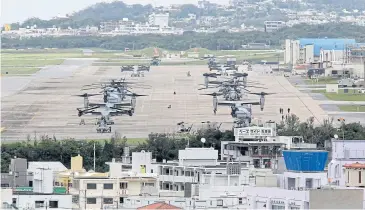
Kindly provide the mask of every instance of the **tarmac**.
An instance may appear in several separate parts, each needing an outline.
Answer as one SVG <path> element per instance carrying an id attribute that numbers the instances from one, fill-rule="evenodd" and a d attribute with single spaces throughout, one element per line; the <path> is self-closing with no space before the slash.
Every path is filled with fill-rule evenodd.
<path id="1" fill-rule="evenodd" d="M 183 121 L 188 124 L 194 124 L 193 129 L 197 129 L 203 126 L 202 122 L 206 121 L 215 122 L 222 122 L 222 129 L 231 129 L 233 120 L 230 115 L 230 107 L 218 107 L 217 115 L 213 115 L 212 97 L 199 95 L 203 93 L 211 93 L 215 90 L 198 90 L 204 82 L 203 73 L 208 72 L 208 67 L 204 65 L 190 66 L 152 66 L 150 72 L 146 72 L 144 77 L 135 78 L 130 77 L 130 73 L 121 73 L 119 67 L 92 66 L 90 60 L 67 60 L 63 65 L 46 68 L 34 75 L 26 81 L 8 82 L 3 83 L 2 92 L 8 93 L 2 97 L 1 117 L 2 129 L 1 137 L 2 141 L 26 140 L 35 136 L 39 139 L 43 135 L 54 136 L 58 139 L 74 138 L 79 140 L 84 139 L 110 139 L 111 133 L 96 133 L 95 116 L 86 116 L 78 117 L 76 108 L 83 108 L 83 98 L 72 96 L 86 92 L 79 90 L 85 85 L 110 79 L 118 79 L 126 77 L 126 81 L 136 82 L 132 90 L 139 94 L 145 94 L 149 96 L 137 98 L 137 104 L 134 116 L 122 116 L 112 117 L 116 124 L 112 126 L 112 133 L 116 131 L 128 138 L 146 138 L 151 132 L 158 133 L 171 133 L 177 130 L 177 123 Z M 261 112 L 258 106 L 253 106 L 253 113 L 254 121 L 264 122 L 270 120 L 279 122 L 282 118 L 279 112 L 280 107 L 286 110 L 290 107 L 290 113 L 296 114 L 303 121 L 311 116 L 315 116 L 315 123 L 320 123 L 328 117 L 317 102 L 306 93 L 302 93 L 289 82 L 285 77 L 268 74 L 263 66 L 255 65 L 249 73 L 248 81 L 260 82 L 266 89 L 250 88 L 250 92 L 267 92 L 276 94 L 266 96 L 265 109 Z M 90 102 L 102 102 L 102 96 L 95 96 L 90 98 Z M 258 100 L 259 96 L 252 95 L 249 99 Z M 82 118 L 86 121 L 86 125 L 79 125 Z M 87 93 L 96 93 L 100 90 L 94 90 Z M 187 76 L 187 71 L 191 71 L 191 77 Z M 2 82 L 9 78 L 1 77 Z"/>
<path id="2" fill-rule="evenodd" d="M 353 123 L 353 122 L 365 124 L 365 112 L 346 112 L 340 110 L 339 105 L 356 105 L 361 106 L 365 105 L 365 101 L 337 101 L 329 100 L 324 94 L 318 93 L 311 93 L 311 90 L 317 90 L 324 89 L 325 85 L 309 85 L 305 84 L 302 78 L 297 76 L 293 76 L 288 78 L 289 81 L 297 87 L 299 91 L 309 94 L 320 106 L 328 115 L 331 118 L 335 120 L 340 118 L 344 118 L 348 123 Z M 360 88 L 347 88 L 350 89 L 362 89 Z M 344 88 L 338 88 L 341 89 L 346 89 Z"/>

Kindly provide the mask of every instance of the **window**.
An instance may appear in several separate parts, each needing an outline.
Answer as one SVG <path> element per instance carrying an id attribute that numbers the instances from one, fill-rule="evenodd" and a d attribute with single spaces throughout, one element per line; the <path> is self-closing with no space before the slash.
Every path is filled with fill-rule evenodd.
<path id="1" fill-rule="evenodd" d="M 103 198 L 103 203 L 106 204 L 113 204 L 113 198 Z"/>
<path id="2" fill-rule="evenodd" d="M 223 206 L 223 200 L 222 199 L 218 199 L 217 202 L 217 206 Z"/>
<path id="3" fill-rule="evenodd" d="M 97 189 L 97 187 L 95 183 L 87 183 L 87 189 Z"/>
<path id="4" fill-rule="evenodd" d="M 29 183 L 28 181 L 29 187 L 33 187 L 33 181 L 29 181 Z"/>
<path id="5" fill-rule="evenodd" d="M 58 201 L 49 201 L 49 208 L 58 208 Z"/>
<path id="6" fill-rule="evenodd" d="M 120 204 L 124 203 L 124 197 L 120 197 L 119 199 L 119 203 L 122 203 Z"/>
<path id="7" fill-rule="evenodd" d="M 154 187 L 154 183 L 144 183 L 145 186 L 149 186 Z"/>
<path id="8" fill-rule="evenodd" d="M 349 177 L 350 175 L 348 170 L 347 177 L 347 183 L 349 183 Z"/>
<path id="9" fill-rule="evenodd" d="M 272 208 L 270 208 L 274 210 L 275 209 L 285 209 L 285 206 L 279 205 L 272 205 Z"/>
<path id="10" fill-rule="evenodd" d="M 244 199 L 240 198 L 238 200 L 239 205 L 240 204 L 244 203 L 241 201 Z"/>
<path id="11" fill-rule="evenodd" d="M 103 185 L 104 189 L 113 189 L 113 184 L 111 183 L 104 183 L 104 187 Z"/>
<path id="12" fill-rule="evenodd" d="M 77 203 L 75 204 L 79 203 L 79 195 L 73 195 L 72 198 L 72 203 Z"/>
<path id="13" fill-rule="evenodd" d="M 359 171 L 359 183 L 362 183 L 361 177 L 362 178 L 361 176 L 361 174 L 362 176 L 361 171 Z"/>
<path id="14" fill-rule="evenodd" d="M 151 169 L 151 173 L 153 173 L 153 169 Z"/>
<path id="15" fill-rule="evenodd" d="M 127 189 L 128 187 L 128 183 L 123 182 L 121 183 L 120 184 L 120 189 Z"/>
<path id="16" fill-rule="evenodd" d="M 44 206 L 44 201 L 35 201 L 35 208 L 43 208 Z"/>
<path id="17" fill-rule="evenodd" d="M 87 198 L 87 204 L 96 204 L 96 198 Z"/>

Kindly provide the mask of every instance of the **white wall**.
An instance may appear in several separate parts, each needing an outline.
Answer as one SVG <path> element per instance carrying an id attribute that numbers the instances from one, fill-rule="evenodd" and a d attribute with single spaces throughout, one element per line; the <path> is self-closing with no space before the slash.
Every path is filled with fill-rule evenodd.
<path id="1" fill-rule="evenodd" d="M 306 187 L 306 179 L 312 179 L 312 188 L 315 189 L 319 187 L 324 186 L 328 184 L 327 173 L 323 172 L 324 173 L 302 173 L 288 172 L 284 172 L 283 176 L 282 177 L 284 180 L 284 186 L 280 186 L 286 189 L 289 189 L 288 184 L 288 178 L 295 178 L 295 187 L 296 189 L 301 188 L 305 189 Z"/>
<path id="2" fill-rule="evenodd" d="M 44 208 L 36 208 L 39 209 L 46 209 L 46 204 L 48 209 L 50 209 L 49 205 L 49 201 L 58 201 L 58 208 L 51 208 L 54 209 L 58 209 L 62 210 L 67 209 L 72 209 L 72 195 L 57 195 L 53 194 L 51 195 L 12 195 L 14 196 L 12 197 L 17 199 L 17 207 L 22 208 L 35 208 L 35 201 L 44 201 Z"/>
<path id="3" fill-rule="evenodd" d="M 332 159 L 361 159 L 365 160 L 365 140 L 344 140 L 346 141 L 340 140 L 332 140 Z M 340 133 L 339 136 L 343 136 Z"/>
<path id="4" fill-rule="evenodd" d="M 202 200 L 210 199 L 213 197 L 219 197 L 223 195 L 229 194 L 236 197 L 244 197 L 244 187 L 242 186 L 214 186 L 207 184 L 200 184 L 199 187 L 199 199 Z"/>
<path id="5" fill-rule="evenodd" d="M 304 59 L 305 63 L 309 63 L 314 62 L 314 45 L 307 45 L 304 47 L 305 53 L 305 57 Z"/>
<path id="6" fill-rule="evenodd" d="M 287 208 L 290 204 L 295 204 L 295 206 L 300 206 L 304 210 L 305 202 L 309 202 L 309 191 L 299 191 L 289 190 L 277 188 L 257 187 L 245 186 L 244 191 L 247 197 L 248 209 L 271 209 L 272 202 L 279 201 L 283 202 Z"/>
<path id="7" fill-rule="evenodd" d="M 12 204 L 12 198 L 13 194 L 12 191 L 13 193 L 12 189 L 8 188 L 1 188 L 1 194 L 0 201 L 0 205 L 4 202 L 9 203 L 7 204 Z"/>
<path id="8" fill-rule="evenodd" d="M 365 163 L 365 140 L 332 140 L 332 159 L 328 166 L 328 177 L 332 183 L 335 183 L 336 185 L 343 186 L 345 185 L 345 169 L 342 167 L 346 164 L 350 164 L 358 162 L 361 163 Z"/>
<path id="9" fill-rule="evenodd" d="M 218 157 L 218 150 L 214 150 L 213 148 L 187 148 L 184 150 L 179 150 L 179 165 L 216 165 Z"/>
<path id="10" fill-rule="evenodd" d="M 336 185 L 341 186 L 345 186 L 345 169 L 343 166 L 346 164 L 350 164 L 358 162 L 364 164 L 365 164 L 365 161 L 363 160 L 341 160 L 339 159 L 335 160 L 333 159 L 328 165 L 328 178 L 330 182 Z"/>
<path id="11" fill-rule="evenodd" d="M 141 173 L 141 165 L 145 165 L 146 167 L 146 173 L 151 173 L 151 168 L 155 174 L 156 173 L 155 168 L 156 167 L 152 166 L 152 153 L 150 152 L 146 152 L 142 151 L 140 152 L 133 152 L 132 155 L 132 171 L 137 173 Z"/>

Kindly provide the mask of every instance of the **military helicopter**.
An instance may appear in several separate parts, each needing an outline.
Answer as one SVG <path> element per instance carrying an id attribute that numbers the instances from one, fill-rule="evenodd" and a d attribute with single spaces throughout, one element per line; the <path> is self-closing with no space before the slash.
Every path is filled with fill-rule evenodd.
<path id="1" fill-rule="evenodd" d="M 97 130 L 96 128 L 97 132 L 98 133 L 111 133 L 111 126 L 108 126 L 108 125 L 107 121 L 105 117 L 100 117 L 102 118 L 98 119 L 96 124 L 98 125 Z"/>
<path id="2" fill-rule="evenodd" d="M 76 96 L 84 97 L 84 108 L 77 108 L 79 118 L 80 117 L 88 114 L 100 116 L 100 117 L 97 121 L 96 125 L 98 125 L 97 129 L 96 129 L 98 133 L 111 132 L 111 127 L 108 127 L 108 125 L 112 125 L 115 123 L 114 122 L 111 118 L 111 116 L 116 116 L 127 115 L 132 116 L 134 111 L 130 108 L 125 110 L 122 106 L 130 107 L 130 103 L 127 103 L 119 104 L 118 108 L 115 107 L 115 104 L 107 103 L 89 103 L 88 96 L 99 95 L 101 94 L 84 94 L 82 95 L 78 95 Z M 95 110 L 100 109 L 100 112 Z"/>
<path id="3" fill-rule="evenodd" d="M 159 56 L 154 56 L 151 61 L 151 64 L 149 65 L 154 66 L 159 66 L 161 61 L 159 58 Z"/>
<path id="4" fill-rule="evenodd" d="M 111 116 L 115 116 L 125 114 L 127 114 L 131 116 L 133 115 L 133 112 L 131 108 L 131 102 L 117 103 L 90 103 L 89 101 L 89 97 L 91 96 L 100 95 L 102 94 L 89 94 L 85 93 L 85 94 L 80 95 L 76 95 L 74 96 L 83 97 L 84 99 L 84 107 L 82 108 L 77 108 L 78 114 L 79 118 L 80 117 L 86 114 L 100 115 L 106 117 L 110 115 Z M 96 109 L 101 109 L 101 111 L 99 112 L 95 112 Z M 127 107 L 131 109 L 123 109 Z"/>
<path id="5" fill-rule="evenodd" d="M 132 68 L 128 68 L 128 69 L 122 67 L 121 70 L 121 72 L 130 71 L 132 71 L 131 77 L 144 77 L 144 73 L 142 72 L 147 71 L 151 70 L 150 69 L 149 66 L 132 66 Z"/>

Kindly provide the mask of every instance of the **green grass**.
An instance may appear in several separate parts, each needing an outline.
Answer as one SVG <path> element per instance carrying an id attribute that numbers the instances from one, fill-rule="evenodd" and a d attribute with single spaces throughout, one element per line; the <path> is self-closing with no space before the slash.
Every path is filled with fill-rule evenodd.
<path id="1" fill-rule="evenodd" d="M 101 50 L 95 51 L 92 56 L 85 56 L 81 49 L 71 49 L 67 50 L 59 49 L 42 50 L 38 49 L 32 50 L 2 50 L 1 53 L 1 74 L 4 75 L 7 71 L 9 75 L 16 74 L 31 74 L 36 72 L 43 67 L 49 65 L 58 65 L 62 63 L 66 58 L 101 58 L 105 59 L 116 58 L 122 58 L 126 56 L 125 54 L 120 51 L 120 53 L 116 52 L 102 51 Z"/>
<path id="2" fill-rule="evenodd" d="M 41 69 L 40 67 L 28 67 L 30 68 L 24 67 L 1 67 L 1 75 L 10 75 L 27 74 L 31 74 L 35 73 Z M 5 73 L 8 72 L 8 74 Z"/>
<path id="3" fill-rule="evenodd" d="M 340 105 L 339 107 L 341 111 L 350 112 L 365 112 L 365 106 L 353 105 Z"/>
<path id="4" fill-rule="evenodd" d="M 329 100 L 340 101 L 365 101 L 365 94 L 359 93 L 354 93 L 350 88 L 349 93 L 344 93 L 344 91 L 345 90 L 341 89 L 337 92 L 339 93 L 326 93 L 326 90 L 312 90 L 313 93 L 323 93 Z M 355 91 L 357 91 L 356 89 Z"/>
<path id="5" fill-rule="evenodd" d="M 58 65 L 60 64 L 65 60 L 61 59 L 39 59 L 35 60 L 31 59 L 23 60 L 25 59 L 2 59 L 2 64 L 1 62 L 2 67 L 7 67 L 11 66 L 18 67 L 41 67 L 49 65 Z"/>
<path id="6" fill-rule="evenodd" d="M 319 77 L 318 82 L 314 79 L 313 80 L 311 79 L 307 79 L 306 78 L 305 83 L 309 85 L 314 84 L 338 84 L 338 79 L 333 78 L 329 77 L 323 77 L 325 78 L 320 78 Z"/>

